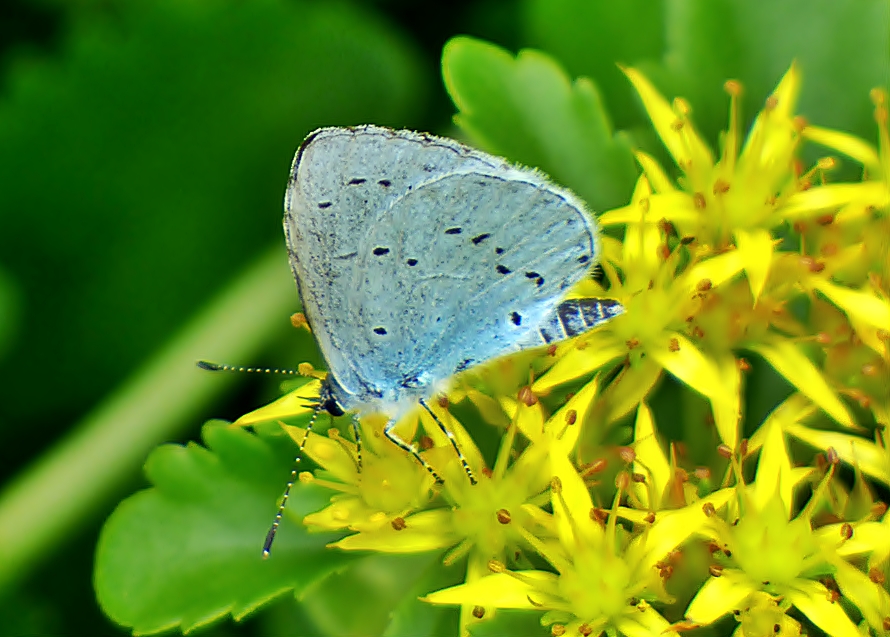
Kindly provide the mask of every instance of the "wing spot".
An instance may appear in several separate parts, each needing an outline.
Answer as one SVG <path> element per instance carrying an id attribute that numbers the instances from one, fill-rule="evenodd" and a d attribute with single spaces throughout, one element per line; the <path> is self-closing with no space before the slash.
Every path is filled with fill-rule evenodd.
<path id="1" fill-rule="evenodd" d="M 522 318 L 520 314 L 514 311 L 515 312 L 512 312 L 510 316 L 511 320 L 512 323 L 517 326 L 521 325 Z"/>
<path id="2" fill-rule="evenodd" d="M 401 380 L 400 385 L 405 388 L 416 388 L 421 386 L 420 381 L 417 376 L 406 376 Z"/>
<path id="3" fill-rule="evenodd" d="M 459 372 L 463 371 L 475 364 L 475 360 L 469 358 L 465 359 L 457 366 L 456 371 Z"/>
<path id="4" fill-rule="evenodd" d="M 500 255 L 504 253 L 505 250 L 504 249 L 500 247 L 496 247 L 495 250 L 496 254 Z"/>
<path id="5" fill-rule="evenodd" d="M 430 164 L 426 164 L 421 168 L 426 172 L 432 172 L 436 169 L 435 165 Z"/>
<path id="6" fill-rule="evenodd" d="M 478 245 L 491 236 L 489 233 L 483 233 L 471 239 L 471 240 L 474 245 Z"/>
<path id="7" fill-rule="evenodd" d="M 383 187 L 387 187 L 391 186 L 391 181 L 386 179 L 382 179 L 377 182 L 377 183 Z"/>
<path id="8" fill-rule="evenodd" d="M 511 270 L 509 269 L 505 266 L 499 263 L 496 267 L 496 271 L 501 274 L 504 275 L 511 273 Z"/>
<path id="9" fill-rule="evenodd" d="M 348 183 L 347 185 L 359 185 L 365 183 L 367 180 L 364 178 L 359 178 L 355 177 L 357 178 L 352 178 Z"/>
<path id="10" fill-rule="evenodd" d="M 323 201 L 318 203 L 318 208 L 320 209 L 324 209 L 328 208 L 332 206 L 332 202 L 330 201 Z"/>
<path id="11" fill-rule="evenodd" d="M 382 256 L 388 254 L 390 251 L 390 249 L 385 247 L 377 247 L 372 250 L 374 255 L 378 256 Z"/>
<path id="12" fill-rule="evenodd" d="M 586 264 L 590 259 L 589 255 L 584 254 L 586 255 L 583 255 L 578 258 L 578 262 L 582 264 Z"/>
<path id="13" fill-rule="evenodd" d="M 544 278 L 540 276 L 540 274 L 533 271 L 525 272 L 525 276 L 529 279 L 534 280 L 538 287 L 542 286 L 544 282 Z"/>
<path id="14" fill-rule="evenodd" d="M 462 228 L 458 227 L 452 227 L 454 228 L 449 228 L 445 230 L 445 234 L 452 235 L 454 235 L 461 234 L 462 230 Z"/>
<path id="15" fill-rule="evenodd" d="M 387 334 L 387 330 L 383 327 L 375 327 L 373 330 L 375 334 L 382 335 L 380 336 L 385 335 Z"/>
<path id="16" fill-rule="evenodd" d="M 413 258 L 409 258 L 406 262 L 408 266 L 412 267 L 417 265 L 418 261 L 418 260 Z"/>

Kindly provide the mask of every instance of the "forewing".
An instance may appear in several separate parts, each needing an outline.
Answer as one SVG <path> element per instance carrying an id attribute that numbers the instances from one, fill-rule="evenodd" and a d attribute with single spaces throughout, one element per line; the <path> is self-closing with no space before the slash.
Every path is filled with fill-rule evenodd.
<path id="1" fill-rule="evenodd" d="M 425 135 L 370 126 L 352 128 L 331 128 L 318 130 L 307 137 L 295 157 L 285 199 L 284 225 L 290 263 L 297 281 L 303 307 L 329 368 L 341 387 L 352 396 L 362 396 L 368 392 L 364 377 L 355 366 L 357 352 L 368 352 L 376 342 L 367 336 L 362 312 L 379 297 L 373 296 L 353 297 L 357 286 L 355 266 L 366 237 L 381 217 L 403 193 L 410 192 L 422 183 L 461 169 L 507 170 L 507 163 L 451 141 Z"/>

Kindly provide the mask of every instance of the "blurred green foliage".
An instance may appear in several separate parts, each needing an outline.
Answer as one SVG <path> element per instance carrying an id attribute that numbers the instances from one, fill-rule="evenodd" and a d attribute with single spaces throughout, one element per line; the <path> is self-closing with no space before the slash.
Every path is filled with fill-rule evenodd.
<path id="1" fill-rule="evenodd" d="M 56 4 L 47 0 L 18 0 L 0 10 L 0 384 L 0 471 L 8 488 L 68 432 L 84 432 L 78 422 L 114 400 L 121 381 L 140 372 L 272 245 L 281 250 L 282 285 L 265 290 L 296 311 L 296 293 L 286 274 L 281 233 L 281 200 L 293 151 L 308 131 L 318 126 L 369 122 L 448 133 L 450 107 L 437 70 L 442 47 L 451 35 L 475 34 L 510 51 L 473 39 L 446 50 L 445 85 L 459 107 L 462 133 L 480 147 L 547 170 L 599 209 L 621 204 L 636 174 L 628 152 L 633 144 L 657 151 L 643 114 L 615 63 L 641 66 L 667 94 L 688 97 L 698 126 L 715 145 L 729 107 L 719 88 L 730 77 L 745 85 L 745 115 L 750 117 L 794 58 L 805 76 L 799 111 L 811 121 L 874 139 L 869 88 L 890 83 L 890 4 L 885 0 L 785 2 L 762 0 L 488 0 L 429 7 L 396 0 L 359 3 L 286 0 Z M 326 634 L 454 634 L 454 614 L 419 604 L 417 595 L 449 584 L 456 575 L 443 570 L 438 556 L 349 558 L 323 550 L 324 540 L 291 527 L 282 534 L 273 563 L 254 563 L 255 541 L 265 533 L 267 502 L 276 499 L 292 450 L 273 435 L 260 440 L 208 426 L 204 440 L 211 450 L 161 448 L 146 469 L 155 488 L 124 502 L 106 526 L 96 587 L 109 614 L 145 630 L 194 625 L 229 612 L 239 617 L 280 592 L 316 585 L 300 607 L 287 600 L 237 626 L 228 619 L 206 630 L 213 635 Z M 102 616 L 93 598 L 90 572 L 98 525 L 114 506 L 109 497 L 101 511 L 89 510 L 38 552 L 16 555 L 18 570 L 4 573 L 4 564 L 30 525 L 53 525 L 53 511 L 35 499 L 29 516 L 2 517 L 9 488 L 0 493 L 0 519 L 15 525 L 0 529 L 0 636 L 27 634 L 129 634 Z M 175 438 L 196 437 L 201 418 L 249 410 L 273 394 L 274 386 L 267 382 L 223 405 L 204 395 L 180 411 Z M 249 360 L 224 361 L 290 366 L 315 356 L 309 339 L 288 334 L 286 309 Z M 752 391 L 749 412 L 763 415 L 776 396 Z M 120 495 L 135 489 L 139 466 L 109 490 Z M 313 506 L 312 492 L 300 489 L 294 510 Z M 180 351 L 172 366 L 191 366 L 194 355 Z M 222 342 L 205 357 L 225 357 L 230 344 Z M 524 46 L 544 51 L 513 55 Z M 158 430 L 153 445 L 171 436 Z"/>

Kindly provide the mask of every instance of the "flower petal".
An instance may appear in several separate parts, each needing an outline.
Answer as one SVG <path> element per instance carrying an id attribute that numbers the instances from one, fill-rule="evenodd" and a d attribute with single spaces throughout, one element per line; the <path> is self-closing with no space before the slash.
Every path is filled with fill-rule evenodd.
<path id="1" fill-rule="evenodd" d="M 820 371 L 800 350 L 796 345 L 787 339 L 776 337 L 767 337 L 765 341 L 748 343 L 746 347 L 762 356 L 778 372 L 839 423 L 850 428 L 856 427 L 847 409 L 830 386 Z"/>
<path id="2" fill-rule="evenodd" d="M 780 210 L 780 214 L 785 218 L 791 221 L 807 219 L 821 215 L 825 211 L 840 207 L 852 202 L 860 202 L 863 206 L 884 207 L 890 203 L 890 195 L 885 184 L 874 181 L 855 183 L 840 183 L 817 186 L 790 196 Z"/>
<path id="3" fill-rule="evenodd" d="M 769 231 L 762 229 L 745 229 L 737 228 L 734 233 L 740 256 L 743 262 L 755 304 L 763 290 L 772 260 L 774 243 Z"/>
<path id="4" fill-rule="evenodd" d="M 840 459 L 852 466 L 858 466 L 862 472 L 882 482 L 886 485 L 890 485 L 890 453 L 875 443 L 860 437 L 841 432 L 812 429 L 797 423 L 788 423 L 784 426 L 785 432 L 823 451 L 831 447 L 836 451 Z"/>
<path id="5" fill-rule="evenodd" d="M 594 331 L 576 339 L 571 349 L 552 367 L 532 385 L 532 391 L 544 394 L 561 384 L 576 380 L 604 366 L 613 360 L 622 356 L 626 353 L 626 345 L 618 340 L 610 327 Z M 619 316 L 613 321 L 620 321 L 623 317 Z"/>
<path id="6" fill-rule="evenodd" d="M 356 445 L 350 441 L 340 438 L 336 440 L 330 437 L 320 435 L 310 432 L 303 449 L 306 455 L 319 465 L 343 482 L 349 484 L 356 484 L 358 477 L 354 454 Z M 288 425 L 281 423 L 282 427 L 298 446 L 303 440 L 306 430 L 302 428 Z"/>
<path id="7" fill-rule="evenodd" d="M 740 608 L 748 596 L 757 590 L 744 572 L 736 569 L 724 569 L 719 577 L 711 577 L 700 589 L 686 610 L 685 614 L 686 618 L 698 624 L 709 624 L 726 614 Z"/>
<path id="8" fill-rule="evenodd" d="M 795 581 L 794 586 L 785 590 L 786 598 L 815 624 L 830 635 L 840 637 L 860 635 L 856 626 L 845 613 L 840 603 L 829 601 L 832 593 L 822 584 L 816 581 L 799 579 Z"/>
<path id="9" fill-rule="evenodd" d="M 470 604 L 500 608 L 541 610 L 532 600 L 540 604 L 544 595 L 541 590 L 556 590 L 558 575 L 543 571 L 520 571 L 515 574 L 503 573 L 492 574 L 471 583 L 463 584 L 431 593 L 420 599 L 431 604 Z"/>
<path id="10" fill-rule="evenodd" d="M 643 170 L 644 176 L 647 181 L 647 187 L 651 187 L 651 192 L 660 193 L 665 196 L 669 193 L 675 192 L 688 198 L 688 196 L 678 191 L 673 182 L 656 159 L 652 156 L 642 151 L 635 151 L 634 155 Z"/>
<path id="11" fill-rule="evenodd" d="M 547 426 L 548 430 L 552 429 L 552 435 L 558 439 L 559 445 L 566 454 L 570 453 L 574 448 L 587 416 L 593 408 L 594 403 L 600 396 L 600 384 L 597 376 L 587 383 L 562 407 L 548 420 Z"/>
<path id="12" fill-rule="evenodd" d="M 578 544 L 600 545 L 603 535 L 602 527 L 591 520 L 589 513 L 593 506 L 588 488 L 566 455 L 554 446 L 550 455 L 552 475 L 560 480 L 560 489 L 552 491 L 551 502 L 561 542 L 571 555 Z M 574 533 L 579 533 L 582 537 L 576 537 Z"/>
<path id="13" fill-rule="evenodd" d="M 890 608 L 890 596 L 884 588 L 871 581 L 867 575 L 846 562 L 838 561 L 834 575 L 843 596 L 854 604 L 877 634 L 881 634 L 884 630 L 883 621 Z"/>
<path id="14" fill-rule="evenodd" d="M 624 635 L 628 637 L 641 637 L 664 636 L 679 637 L 679 633 L 671 628 L 670 623 L 658 612 L 647 604 L 644 606 L 630 609 L 614 620 L 615 627 Z"/>
<path id="15" fill-rule="evenodd" d="M 739 423 L 741 415 L 741 371 L 735 358 L 730 352 L 714 357 L 720 374 L 721 383 L 725 391 L 723 400 L 712 401 L 712 406 L 716 427 L 721 440 L 732 449 L 735 449 L 738 442 Z"/>
<path id="16" fill-rule="evenodd" d="M 637 459 L 634 463 L 634 472 L 648 476 L 645 483 L 632 482 L 632 488 L 644 508 L 659 509 L 661 502 L 662 496 L 672 476 L 670 463 L 659 442 L 651 411 L 646 403 L 642 402 L 639 406 L 635 423 L 634 440 L 633 446 Z M 650 502 L 650 489 L 654 497 Z"/>
<path id="17" fill-rule="evenodd" d="M 675 285 L 674 287 L 680 290 L 685 295 L 690 293 L 694 294 L 698 292 L 698 285 L 703 280 L 707 280 L 716 287 L 735 277 L 746 265 L 739 250 L 732 250 L 727 252 L 708 258 L 693 265 L 681 275 L 683 286 Z"/>
<path id="18" fill-rule="evenodd" d="M 857 161 L 865 167 L 870 174 L 877 175 L 881 173 L 879 156 L 874 147 L 862 139 L 844 132 L 834 130 L 811 125 L 807 125 L 801 134 L 810 141 L 838 151 Z"/>
<path id="19" fill-rule="evenodd" d="M 239 426 L 246 426 L 264 422 L 289 418 L 312 413 L 316 409 L 308 404 L 318 399 L 322 381 L 313 380 L 293 391 L 288 393 L 271 403 L 238 418 L 233 424 Z"/>
<path id="20" fill-rule="evenodd" d="M 655 361 L 649 357 L 645 357 L 632 366 L 625 366 L 618 377 L 608 386 L 603 394 L 603 401 L 607 408 L 605 421 L 608 425 L 622 418 L 633 410 L 651 391 L 661 376 L 663 368 Z"/>
<path id="21" fill-rule="evenodd" d="M 440 549 L 450 547 L 458 541 L 460 535 L 451 529 L 452 515 L 448 509 L 437 509 L 417 513 L 404 519 L 405 525 L 397 531 L 391 524 L 373 532 L 362 532 L 343 538 L 329 546 L 347 550 L 363 550 L 390 553 L 413 553 Z"/>
<path id="22" fill-rule="evenodd" d="M 691 122 L 680 118 L 671 106 L 644 75 L 632 68 L 624 68 L 624 72 L 633 85 L 639 95 L 656 131 L 679 167 L 683 169 L 691 165 L 700 170 L 713 167 L 713 157 L 710 150 L 692 126 Z"/>
<path id="23" fill-rule="evenodd" d="M 790 519 L 793 505 L 793 485 L 790 479 L 791 463 L 783 432 L 780 423 L 775 419 L 769 419 L 759 428 L 763 433 L 763 444 L 758 463 L 756 477 L 751 489 L 755 503 L 759 509 L 764 509 L 769 501 L 778 495 L 784 506 L 786 519 Z"/>
<path id="24" fill-rule="evenodd" d="M 685 336 L 677 332 L 668 332 L 658 343 L 651 346 L 646 345 L 646 353 L 651 356 L 668 371 L 681 381 L 705 396 L 713 400 L 724 400 L 726 391 L 721 384 L 719 371 L 710 358 L 706 356 Z"/>
<path id="25" fill-rule="evenodd" d="M 867 288 L 860 291 L 837 285 L 819 277 L 811 276 L 806 279 L 805 284 L 820 292 L 850 316 L 877 329 L 890 329 L 890 304 L 888 300 L 879 298 Z"/>

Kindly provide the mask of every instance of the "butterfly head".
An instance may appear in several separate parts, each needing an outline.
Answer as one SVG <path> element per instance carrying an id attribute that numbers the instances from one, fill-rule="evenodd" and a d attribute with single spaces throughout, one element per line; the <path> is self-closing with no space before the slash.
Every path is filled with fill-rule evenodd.
<path id="1" fill-rule="evenodd" d="M 318 400 L 318 409 L 327 411 L 331 416 L 338 417 L 343 415 L 345 411 L 336 397 L 336 382 L 330 374 L 329 374 L 322 383 Z"/>

